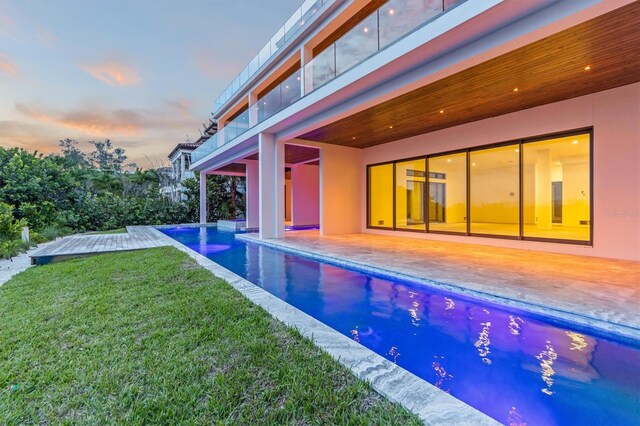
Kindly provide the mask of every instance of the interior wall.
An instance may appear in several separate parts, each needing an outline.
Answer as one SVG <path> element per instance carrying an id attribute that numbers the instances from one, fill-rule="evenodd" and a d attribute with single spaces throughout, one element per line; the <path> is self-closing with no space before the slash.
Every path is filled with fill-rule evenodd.
<path id="1" fill-rule="evenodd" d="M 640 158 L 640 82 L 610 90 L 525 110 L 368 148 L 362 150 L 362 163 L 360 170 L 362 182 L 366 186 L 366 165 L 438 153 L 584 128 L 593 127 L 593 237 L 593 246 L 495 239 L 476 237 L 398 232 L 367 229 L 365 220 L 366 216 L 365 191 L 361 191 L 361 231 L 418 238 L 461 242 L 623 259 L 640 260 L 640 168 L 638 163 Z M 572 191 L 569 176 L 562 176 L 567 186 L 566 191 Z M 570 167 L 563 167 L 562 174 L 571 173 Z"/>
<path id="2" fill-rule="evenodd" d="M 291 189 L 292 185 L 291 183 L 291 179 L 289 179 L 285 178 L 285 190 L 284 188 L 285 194 L 285 220 L 287 221 L 291 221 L 292 215 L 292 197 L 291 193 L 292 193 Z"/>
<path id="3" fill-rule="evenodd" d="M 320 167 L 315 165 L 298 164 L 291 167 L 291 197 L 292 207 L 291 218 L 293 226 L 319 225 L 320 221 L 319 206 Z"/>

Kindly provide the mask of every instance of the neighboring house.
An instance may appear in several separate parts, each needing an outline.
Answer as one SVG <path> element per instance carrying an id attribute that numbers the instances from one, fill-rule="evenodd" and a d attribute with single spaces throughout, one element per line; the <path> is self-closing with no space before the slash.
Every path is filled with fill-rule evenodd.
<path id="1" fill-rule="evenodd" d="M 190 170 L 192 152 L 201 145 L 215 133 L 217 129 L 215 121 L 210 121 L 208 125 L 204 125 L 204 130 L 201 136 L 196 141 L 192 142 L 188 140 L 185 142 L 177 144 L 168 156 L 171 164 L 171 185 L 165 186 L 161 188 L 161 192 L 170 196 L 172 200 L 176 201 L 184 199 L 184 189 L 181 184 L 184 180 L 195 177 L 194 172 Z"/>
<path id="2" fill-rule="evenodd" d="M 639 182 L 640 134 L 640 2 L 628 0 L 538 0 L 516 1 L 486 0 L 307 0 L 215 101 L 213 116 L 221 128 L 192 153 L 191 170 L 201 170 L 201 217 L 206 217 L 205 174 L 246 175 L 248 228 L 258 227 L 262 238 L 284 238 L 285 219 L 296 225 L 320 224 L 320 234 L 371 233 L 415 238 L 415 244 L 428 244 L 429 239 L 626 259 L 640 260 Z"/>

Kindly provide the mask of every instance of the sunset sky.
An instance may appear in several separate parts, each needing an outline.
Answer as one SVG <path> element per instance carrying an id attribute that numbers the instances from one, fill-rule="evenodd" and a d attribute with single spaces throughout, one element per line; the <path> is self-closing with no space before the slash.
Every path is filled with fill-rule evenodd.
<path id="1" fill-rule="evenodd" d="M 155 166 L 168 162 L 166 157 L 174 145 L 189 136 L 196 140 L 203 122 L 210 116 L 215 98 L 263 46 L 300 4 L 302 0 L 101 0 L 47 0 L 0 0 L 0 147 L 16 146 L 48 153 L 57 151 L 59 139 L 70 138 L 80 141 L 82 149 L 89 150 L 88 140 L 110 138 L 115 145 L 125 148 L 130 160 L 144 167 Z"/>

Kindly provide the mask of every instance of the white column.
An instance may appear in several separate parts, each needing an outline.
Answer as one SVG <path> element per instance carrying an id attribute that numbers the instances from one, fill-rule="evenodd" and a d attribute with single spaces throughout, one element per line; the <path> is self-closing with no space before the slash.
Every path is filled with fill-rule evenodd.
<path id="1" fill-rule="evenodd" d="M 186 166 L 185 159 L 185 154 L 181 154 L 181 159 L 180 172 L 179 181 L 181 181 L 185 179 Z"/>
<path id="2" fill-rule="evenodd" d="M 250 229 L 259 228 L 259 195 L 260 191 L 259 182 L 259 168 L 258 161 L 247 160 L 246 165 L 246 215 L 247 223 L 246 227 Z"/>
<path id="3" fill-rule="evenodd" d="M 362 170 L 361 165 L 361 149 L 324 144 L 320 153 L 320 231 L 321 235 L 332 235 L 354 233 L 360 232 L 362 223 L 361 204 L 363 187 L 361 183 Z"/>
<path id="4" fill-rule="evenodd" d="M 206 174 L 203 170 L 200 173 L 200 224 L 207 224 L 207 197 L 206 178 Z"/>
<path id="5" fill-rule="evenodd" d="M 271 134 L 261 133 L 259 136 L 259 231 L 261 239 L 276 238 L 284 238 L 284 143 L 276 141 L 275 136 Z"/>

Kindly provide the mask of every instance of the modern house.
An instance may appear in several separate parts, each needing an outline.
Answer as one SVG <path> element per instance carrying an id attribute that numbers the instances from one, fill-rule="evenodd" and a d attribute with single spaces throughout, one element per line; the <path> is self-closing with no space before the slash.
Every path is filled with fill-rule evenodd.
<path id="1" fill-rule="evenodd" d="M 171 163 L 171 171 L 170 175 L 171 181 L 170 185 L 161 188 L 161 192 L 168 195 L 172 200 L 176 201 L 182 199 L 184 189 L 181 184 L 184 180 L 195 177 L 194 172 L 189 169 L 192 161 L 192 152 L 200 146 L 216 133 L 217 129 L 217 123 L 211 119 L 207 125 L 203 125 L 204 129 L 201 133 L 201 136 L 195 141 L 187 141 L 177 144 L 173 149 L 168 156 Z"/>
<path id="2" fill-rule="evenodd" d="M 319 235 L 373 233 L 413 239 L 417 245 L 439 240 L 622 259 L 640 260 L 640 2 L 625 0 L 306 0 L 216 100 L 213 115 L 220 129 L 192 153 L 191 170 L 201 171 L 201 217 L 205 217 L 205 173 L 246 176 L 248 228 L 258 228 L 262 239 L 283 238 L 287 218 L 294 225 L 319 224 Z"/>

